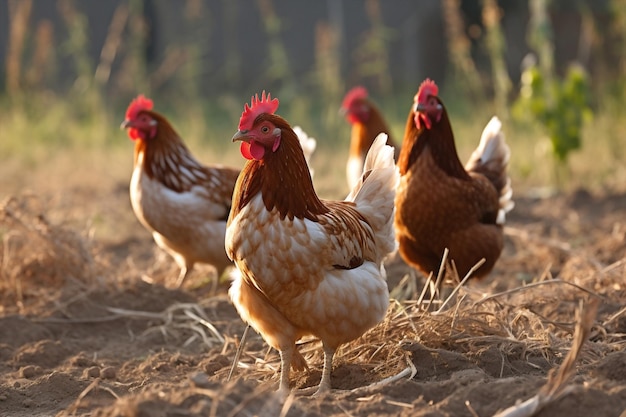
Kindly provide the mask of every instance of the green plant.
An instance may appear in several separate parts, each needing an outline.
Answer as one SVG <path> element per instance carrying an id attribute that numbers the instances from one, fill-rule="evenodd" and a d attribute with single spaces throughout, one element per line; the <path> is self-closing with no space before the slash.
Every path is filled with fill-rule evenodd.
<path id="1" fill-rule="evenodd" d="M 566 163 L 570 152 L 581 148 L 582 143 L 581 139 L 584 122 L 592 118 L 592 111 L 589 105 L 588 78 L 585 70 L 580 65 L 572 65 L 562 80 L 554 80 L 549 85 L 537 65 L 532 65 L 523 71 L 520 96 L 514 106 L 515 116 L 521 119 L 529 116 L 544 127 L 549 137 L 553 154 L 558 163 L 562 164 Z"/>
<path id="2" fill-rule="evenodd" d="M 529 44 L 537 51 L 539 61 L 531 55 L 525 59 L 525 68 L 522 73 L 520 95 L 513 107 L 513 115 L 519 120 L 529 120 L 537 122 L 542 125 L 550 140 L 551 150 L 555 160 L 555 172 L 557 183 L 563 185 L 563 173 L 567 166 L 568 157 L 571 152 L 582 148 L 582 135 L 584 123 L 592 117 L 592 111 L 590 107 L 589 80 L 585 70 L 582 66 L 574 64 L 569 67 L 564 77 L 560 79 L 556 76 L 554 68 L 554 49 L 552 41 L 551 24 L 548 15 L 548 4 L 546 0 L 532 0 L 530 4 L 531 14 L 528 37 Z"/>

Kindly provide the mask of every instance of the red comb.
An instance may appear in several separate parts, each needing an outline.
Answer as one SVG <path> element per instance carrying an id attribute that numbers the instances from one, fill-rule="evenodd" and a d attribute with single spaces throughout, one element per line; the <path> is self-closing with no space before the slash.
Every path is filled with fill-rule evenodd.
<path id="1" fill-rule="evenodd" d="M 259 115 L 265 113 L 273 114 L 277 109 L 279 105 L 279 100 L 276 98 L 272 99 L 270 93 L 266 94 L 264 90 L 262 93 L 261 99 L 259 100 L 258 94 L 251 98 L 251 104 L 250 106 L 246 103 L 239 122 L 239 130 L 247 130 L 251 129 L 255 119 Z"/>
<path id="2" fill-rule="evenodd" d="M 367 90 L 361 86 L 356 86 L 347 92 L 342 103 L 342 107 L 348 109 L 351 105 L 355 100 L 363 99 L 367 98 L 368 94 Z"/>
<path id="3" fill-rule="evenodd" d="M 418 103 L 424 103 L 429 96 L 438 96 L 438 88 L 434 81 L 428 78 L 422 82 L 420 86 L 416 97 Z"/>
<path id="4" fill-rule="evenodd" d="M 153 101 L 141 94 L 136 97 L 136 98 L 132 100 L 126 111 L 126 119 L 131 120 L 137 116 L 139 112 L 147 110 L 151 110 L 153 107 Z"/>

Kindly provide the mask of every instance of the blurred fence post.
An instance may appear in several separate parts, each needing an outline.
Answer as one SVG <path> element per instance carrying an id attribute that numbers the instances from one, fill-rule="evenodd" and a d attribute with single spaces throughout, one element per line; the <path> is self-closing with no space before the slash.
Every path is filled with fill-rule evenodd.
<path id="1" fill-rule="evenodd" d="M 471 44 L 464 31 L 465 26 L 460 11 L 460 0 L 442 0 L 443 19 L 448 43 L 449 57 L 455 71 L 455 78 L 462 83 L 459 85 L 464 88 L 471 98 L 475 100 L 484 96 L 479 73 L 471 56 Z"/>
<path id="2" fill-rule="evenodd" d="M 150 95 L 149 87 L 151 86 L 149 81 L 147 68 L 146 49 L 146 40 L 151 29 L 145 19 L 145 7 L 144 0 L 128 0 L 129 4 L 129 20 L 134 23 L 129 25 L 130 33 L 130 39 L 127 59 L 131 62 L 127 69 L 131 71 L 131 78 L 134 86 L 137 91 L 143 91 Z"/>
<path id="3" fill-rule="evenodd" d="M 224 9 L 223 19 L 225 23 L 223 27 L 224 51 L 223 76 L 227 85 L 232 89 L 238 88 L 241 83 L 241 64 L 242 60 L 239 51 L 239 34 L 240 32 L 238 24 L 239 14 L 239 5 L 237 0 L 222 0 Z"/>
<path id="4" fill-rule="evenodd" d="M 613 20 L 611 30 L 617 35 L 621 42 L 619 44 L 619 73 L 622 77 L 626 76 L 626 0 L 610 0 L 610 5 L 609 7 L 613 16 Z"/>
<path id="5" fill-rule="evenodd" d="M 21 82 L 20 78 L 21 72 L 22 57 L 24 50 L 28 25 L 32 8 L 32 0 L 8 0 L 9 24 L 9 45 L 7 53 L 6 66 L 6 86 L 7 92 L 11 95 L 18 93 L 21 89 Z"/>
<path id="6" fill-rule="evenodd" d="M 257 0 L 258 7 L 264 28 L 268 38 L 268 57 L 269 61 L 265 75 L 270 82 L 275 81 L 279 81 L 282 85 L 281 92 L 282 96 L 293 97 L 296 93 L 297 88 L 289 61 L 287 52 L 280 37 L 282 23 L 279 16 L 275 12 L 273 0 Z"/>
<path id="7" fill-rule="evenodd" d="M 370 78 L 375 82 L 379 92 L 385 94 L 389 94 L 392 90 L 392 79 L 389 66 L 389 46 L 393 31 L 385 26 L 382 13 L 380 0 L 365 0 L 365 8 L 370 24 L 370 28 L 363 34 L 363 40 L 355 51 L 356 65 L 359 78 Z"/>
<path id="8" fill-rule="evenodd" d="M 535 50 L 538 56 L 538 63 L 541 73 L 544 79 L 544 92 L 548 105 L 552 107 L 554 99 L 553 95 L 554 73 L 554 50 L 552 28 L 548 13 L 548 5 L 547 0 L 530 0 L 529 4 L 530 14 L 530 18 L 528 30 L 528 45 Z"/>
<path id="9" fill-rule="evenodd" d="M 496 0 L 483 0 L 483 8 L 482 19 L 487 30 L 486 39 L 486 44 L 491 61 L 493 84 L 495 95 L 495 102 L 497 111 L 502 118 L 508 118 L 508 98 L 512 88 L 512 84 L 509 76 L 504 57 L 506 46 L 500 23 L 502 16 L 502 11 L 499 7 Z"/>
<path id="10" fill-rule="evenodd" d="M 127 25 L 129 14 L 128 6 L 120 3 L 117 7 L 112 18 L 104 44 L 101 51 L 99 62 L 96 68 L 95 75 L 95 81 L 100 87 L 104 87 L 109 80 L 111 73 L 112 64 L 118 52 L 123 39 L 123 32 Z"/>

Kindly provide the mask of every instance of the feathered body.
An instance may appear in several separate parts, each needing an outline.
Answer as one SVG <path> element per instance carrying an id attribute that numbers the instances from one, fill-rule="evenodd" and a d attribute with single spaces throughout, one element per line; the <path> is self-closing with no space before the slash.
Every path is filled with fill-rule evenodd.
<path id="1" fill-rule="evenodd" d="M 364 87 L 358 86 L 350 90 L 345 96 L 341 107 L 341 111 L 351 125 L 350 144 L 349 154 L 346 168 L 346 172 L 348 184 L 351 189 L 357 183 L 363 171 L 363 167 L 367 153 L 376 137 L 381 133 L 387 134 L 387 145 L 394 147 L 394 158 L 397 159 L 400 149 L 392 138 L 391 131 L 381 112 L 371 99 L 369 99 L 367 91 Z"/>
<path id="2" fill-rule="evenodd" d="M 195 159 L 178 134 L 164 116 L 152 110 L 152 102 L 141 95 L 130 104 L 123 127 L 128 128 L 131 139 L 135 140 L 134 167 L 130 185 L 130 196 L 134 213 L 145 228 L 151 232 L 156 243 L 174 258 L 181 270 L 177 284 L 180 285 L 196 263 L 206 263 L 214 266 L 219 276 L 232 263 L 224 251 L 224 239 L 226 224 L 232 201 L 232 192 L 240 170 L 219 166 L 204 166 Z"/>
<path id="3" fill-rule="evenodd" d="M 437 94 L 437 86 L 427 79 L 420 87 L 407 121 L 402 149 L 398 162 L 401 178 L 396 197 L 395 225 L 400 254 L 407 263 L 427 274 L 438 271 L 445 247 L 449 249 L 449 258 L 453 260 L 461 278 L 484 257 L 486 262 L 475 272 L 474 277 L 483 277 L 491 271 L 503 248 L 503 231 L 504 215 L 512 208 L 510 180 L 506 171 L 510 153 L 509 147 L 505 143 L 500 121 L 494 116 L 485 128 L 479 145 L 465 166 L 461 163 L 457 153 L 452 130 L 446 109 Z"/>
<path id="4" fill-rule="evenodd" d="M 152 110 L 153 102 L 140 94 L 129 106 L 122 127 L 127 128 L 129 137 L 135 141 L 134 166 L 130 184 L 130 194 L 133 210 L 138 219 L 152 234 L 156 244 L 172 256 L 181 269 L 176 286 L 180 286 L 195 264 L 202 263 L 213 265 L 219 277 L 232 262 L 225 253 L 224 242 L 226 225 L 232 202 L 232 196 L 239 170 L 218 165 L 206 166 L 197 161 L 167 119 L 162 115 Z M 305 150 L 307 164 L 316 147 L 316 140 L 310 137 L 301 129 L 296 126 L 299 141 Z"/>
<path id="5" fill-rule="evenodd" d="M 289 391 L 289 371 L 291 364 L 298 370 L 306 365 L 295 346 L 296 341 L 307 334 L 319 337 L 324 345 L 325 363 L 319 392 L 330 388 L 330 369 L 334 352 L 342 344 L 357 338 L 383 318 L 388 305 L 388 290 L 381 267 L 382 259 L 395 248 L 393 228 L 393 199 L 397 182 L 397 172 L 393 160 L 393 149 L 384 145 L 385 138 L 381 137 L 375 144 L 368 158 L 365 180 L 357 185 L 346 201 L 323 201 L 316 195 L 301 147 L 294 132 L 286 121 L 274 113 L 279 103 L 263 95 L 261 101 L 253 99 L 253 106 L 244 111 L 238 132 L 232 140 L 242 140 L 242 153 L 249 159 L 237 181 L 226 236 L 226 249 L 242 274 L 231 284 L 230 295 L 242 319 L 254 327 L 270 345 L 280 351 L 282 360 L 280 390 Z"/>

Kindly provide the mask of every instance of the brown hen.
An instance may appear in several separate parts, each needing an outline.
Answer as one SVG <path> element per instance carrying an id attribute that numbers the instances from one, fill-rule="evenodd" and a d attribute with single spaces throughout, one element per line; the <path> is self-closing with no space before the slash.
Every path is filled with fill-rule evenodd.
<path id="1" fill-rule="evenodd" d="M 512 208 L 510 180 L 507 172 L 510 150 L 504 139 L 500 121 L 494 116 L 485 128 L 478 147 L 464 167 L 458 156 L 452 130 L 446 109 L 439 97 L 436 84 L 427 78 L 420 87 L 407 120 L 404 139 L 398 162 L 401 178 L 396 197 L 395 227 L 401 256 L 410 265 L 426 274 L 438 272 L 445 247 L 449 249 L 449 257 L 454 263 L 460 277 L 464 277 L 483 257 L 486 262 L 475 272 L 474 277 L 483 277 L 491 271 L 503 248 L 503 225 L 506 213 Z"/>
<path id="2" fill-rule="evenodd" d="M 392 138 L 391 131 L 380 110 L 368 96 L 367 90 L 361 86 L 357 86 L 350 90 L 344 97 L 340 111 L 351 125 L 350 146 L 349 155 L 346 167 L 346 172 L 348 184 L 350 188 L 354 187 L 362 175 L 365 158 L 367 153 L 376 137 L 381 133 L 387 134 L 387 145 L 394 147 L 394 160 L 398 157 L 400 148 Z"/>

